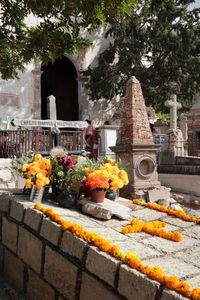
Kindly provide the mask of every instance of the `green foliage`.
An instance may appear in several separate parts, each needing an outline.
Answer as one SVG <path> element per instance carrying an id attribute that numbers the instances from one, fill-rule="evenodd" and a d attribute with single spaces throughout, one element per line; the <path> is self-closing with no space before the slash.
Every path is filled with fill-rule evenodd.
<path id="1" fill-rule="evenodd" d="M 170 115 L 167 113 L 158 112 L 157 114 L 156 112 L 157 117 L 165 122 L 169 124 L 170 122 Z"/>
<path id="2" fill-rule="evenodd" d="M 118 94 L 122 96 L 125 90 L 125 85 L 128 79 L 133 75 L 140 80 L 147 105 L 152 104 L 157 111 L 164 109 L 167 111 L 163 106 L 164 101 L 168 100 L 171 94 L 178 94 L 178 100 L 182 102 L 184 111 L 191 106 L 194 95 L 200 91 L 200 9 L 189 10 L 188 6 L 195 1 L 191 0 L 164 0 L 162 1 L 150 0 L 139 1 L 138 10 L 134 9 L 131 16 L 124 16 L 110 19 L 111 27 L 106 34 L 114 39 L 109 48 L 102 53 L 99 58 L 99 64 L 96 68 L 88 70 L 84 73 L 92 78 L 86 86 L 90 89 L 90 96 L 92 100 L 97 100 L 101 98 L 111 99 Z"/>
<path id="3" fill-rule="evenodd" d="M 119 16 L 124 12 L 131 13 L 131 8 L 135 4 L 135 0 L 100 0 L 96 1 L 92 0 L 29 0 L 24 1 L 18 0 L 0 0 L 0 21 L 1 25 L 0 30 L 0 72 L 3 79 L 16 78 L 19 70 L 24 71 L 24 64 L 30 62 L 31 59 L 39 58 L 43 64 L 47 64 L 50 60 L 52 62 L 66 53 L 72 54 L 78 51 L 82 51 L 85 45 L 91 45 L 90 41 L 80 36 L 80 29 L 86 29 L 91 32 L 101 24 L 106 25 L 110 17 Z M 33 15 L 37 20 L 36 25 L 28 26 L 27 18 Z"/>
<path id="4" fill-rule="evenodd" d="M 11 165 L 12 165 L 12 169 L 14 169 L 16 171 L 17 175 L 22 176 L 20 177 L 26 178 L 26 173 L 21 171 L 21 169 L 22 165 L 32 163 L 34 159 L 33 154 L 31 153 L 22 153 L 21 157 L 17 159 L 12 160 Z"/>

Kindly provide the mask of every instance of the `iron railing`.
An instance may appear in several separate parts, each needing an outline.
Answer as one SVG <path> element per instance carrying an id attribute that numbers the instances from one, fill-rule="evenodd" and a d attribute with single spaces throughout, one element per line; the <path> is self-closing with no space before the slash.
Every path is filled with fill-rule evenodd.
<path id="1" fill-rule="evenodd" d="M 83 150 L 84 146 L 84 135 L 82 130 L 63 130 L 58 133 L 53 133 L 49 130 L 23 130 L 0 130 L 0 158 L 10 158 L 19 157 L 23 152 L 27 152 L 31 151 L 36 152 L 49 152 L 52 147 L 56 145 L 61 146 L 65 148 L 69 151 L 79 151 Z"/>

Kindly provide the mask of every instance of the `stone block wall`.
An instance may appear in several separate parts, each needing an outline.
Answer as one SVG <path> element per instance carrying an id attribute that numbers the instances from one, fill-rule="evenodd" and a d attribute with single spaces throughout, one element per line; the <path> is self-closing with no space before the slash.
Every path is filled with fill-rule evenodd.
<path id="1" fill-rule="evenodd" d="M 10 196 L 2 195 L 0 198 L 0 267 L 1 273 L 12 286 L 19 290 L 26 299 L 35 300 L 103 300 L 131 300 L 135 299 L 144 300 L 169 299 L 167 298 L 163 298 L 166 293 L 161 295 L 162 288 L 159 283 L 149 279 L 144 275 L 130 268 L 116 259 L 90 245 L 68 232 L 63 232 L 58 224 L 51 221 L 40 212 L 33 209 L 33 204 L 27 201 L 17 200 Z M 175 297 L 170 299 L 187 299 L 176 294 L 178 298 Z"/>

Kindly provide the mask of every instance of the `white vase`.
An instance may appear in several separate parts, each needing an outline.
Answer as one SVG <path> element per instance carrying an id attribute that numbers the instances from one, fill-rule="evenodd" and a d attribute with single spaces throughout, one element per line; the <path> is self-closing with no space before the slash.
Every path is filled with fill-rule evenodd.
<path id="1" fill-rule="evenodd" d="M 34 185 L 31 190 L 30 199 L 31 202 L 38 203 L 38 202 L 41 203 L 42 201 L 43 196 L 44 192 L 45 187 L 44 189 L 44 187 L 40 188 L 36 188 Z"/>

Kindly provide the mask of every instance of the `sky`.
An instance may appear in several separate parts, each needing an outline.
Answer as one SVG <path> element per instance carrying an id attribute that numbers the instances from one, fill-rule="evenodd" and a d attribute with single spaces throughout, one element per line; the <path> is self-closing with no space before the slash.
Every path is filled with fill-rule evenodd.
<path id="1" fill-rule="evenodd" d="M 189 7 L 194 8 L 192 7 L 199 8 L 200 6 L 200 0 L 197 0 Z"/>

